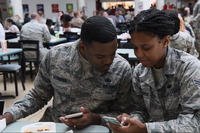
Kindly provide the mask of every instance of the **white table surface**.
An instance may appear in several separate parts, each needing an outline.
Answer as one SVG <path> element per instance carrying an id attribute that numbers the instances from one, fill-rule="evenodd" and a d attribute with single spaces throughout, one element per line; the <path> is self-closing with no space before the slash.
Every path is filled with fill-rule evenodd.
<path id="1" fill-rule="evenodd" d="M 89 126 L 83 129 L 79 130 L 74 130 L 74 133 L 109 133 L 109 129 L 106 127 L 98 125 L 93 125 Z M 29 124 L 32 124 L 33 122 L 22 121 L 18 121 L 13 123 L 12 123 L 7 126 L 6 129 L 3 130 L 3 133 L 9 133 L 7 132 L 11 133 L 11 132 L 13 133 L 20 132 L 22 127 Z M 62 123 L 56 123 L 56 132 L 62 133 L 66 133 L 64 132 L 71 130 L 69 127 Z"/>
<path id="2" fill-rule="evenodd" d="M 119 48 L 119 50 L 118 48 L 116 52 L 119 53 L 124 54 L 128 54 L 129 58 L 132 59 L 136 59 L 137 58 L 135 54 L 133 49 L 123 49 Z"/>

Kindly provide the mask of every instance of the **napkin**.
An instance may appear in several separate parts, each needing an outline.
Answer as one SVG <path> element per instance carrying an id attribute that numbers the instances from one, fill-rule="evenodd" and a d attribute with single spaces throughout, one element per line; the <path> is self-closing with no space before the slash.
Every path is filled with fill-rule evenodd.
<path id="1" fill-rule="evenodd" d="M 5 118 L 1 120 L 0 121 L 0 132 L 2 132 L 6 127 L 6 119 Z"/>
<path id="2" fill-rule="evenodd" d="M 65 133 L 74 133 L 73 130 L 68 130 L 70 131 L 66 131 Z"/>

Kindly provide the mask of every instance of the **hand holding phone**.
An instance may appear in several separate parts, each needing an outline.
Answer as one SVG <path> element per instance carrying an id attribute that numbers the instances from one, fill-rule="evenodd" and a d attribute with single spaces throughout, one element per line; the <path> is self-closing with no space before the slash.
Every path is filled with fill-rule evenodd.
<path id="1" fill-rule="evenodd" d="M 113 117 L 103 116 L 102 119 L 106 122 L 110 123 L 121 126 L 121 124 L 117 119 Z"/>
<path id="2" fill-rule="evenodd" d="M 79 118 L 83 116 L 83 113 L 81 112 L 77 113 L 71 114 L 65 116 L 66 119 L 75 118 Z"/>

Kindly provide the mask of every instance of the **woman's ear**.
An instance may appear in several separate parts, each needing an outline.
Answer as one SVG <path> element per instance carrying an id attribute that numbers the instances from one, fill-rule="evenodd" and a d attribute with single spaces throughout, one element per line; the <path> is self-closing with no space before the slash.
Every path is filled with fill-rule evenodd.
<path id="1" fill-rule="evenodd" d="M 168 35 L 164 37 L 163 40 L 164 47 L 167 47 L 169 45 L 170 41 L 170 36 Z"/>

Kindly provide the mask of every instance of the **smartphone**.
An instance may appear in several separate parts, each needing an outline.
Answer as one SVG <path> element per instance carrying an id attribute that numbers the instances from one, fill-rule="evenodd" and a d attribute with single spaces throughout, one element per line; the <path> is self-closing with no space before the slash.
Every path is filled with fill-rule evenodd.
<path id="1" fill-rule="evenodd" d="M 79 118 L 83 116 L 83 113 L 81 112 L 77 113 L 71 114 L 65 116 L 66 119 L 73 118 Z"/>
<path id="2" fill-rule="evenodd" d="M 121 124 L 117 119 L 113 117 L 103 116 L 102 119 L 106 122 L 110 123 L 121 126 Z"/>
<path id="3" fill-rule="evenodd" d="M 3 113 L 4 107 L 4 101 L 2 100 L 0 100 L 0 115 L 4 114 Z"/>

